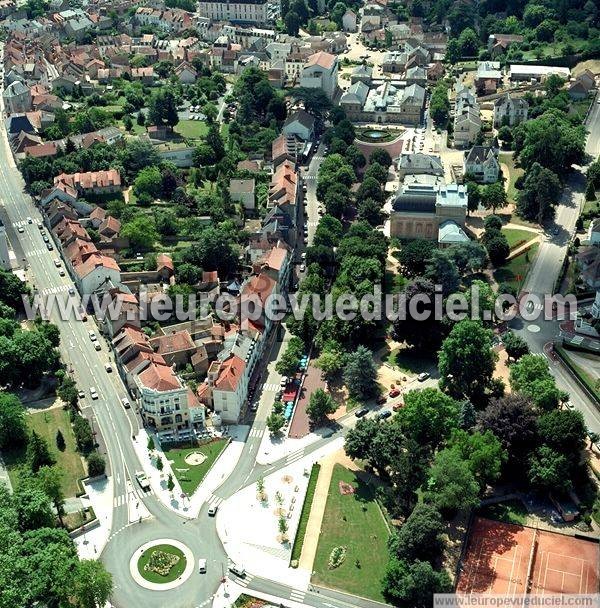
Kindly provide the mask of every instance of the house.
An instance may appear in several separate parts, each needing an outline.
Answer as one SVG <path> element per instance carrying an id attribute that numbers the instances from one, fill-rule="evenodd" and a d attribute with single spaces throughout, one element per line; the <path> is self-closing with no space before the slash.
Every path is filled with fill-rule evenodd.
<path id="1" fill-rule="evenodd" d="M 443 249 L 453 245 L 469 242 L 469 238 L 461 226 L 452 220 L 446 220 L 439 225 L 438 234 L 438 246 Z"/>
<path id="2" fill-rule="evenodd" d="M 347 9 L 342 18 L 342 24 L 344 32 L 349 32 L 353 33 L 357 31 L 357 16 L 355 12 L 350 9 Z"/>
<path id="3" fill-rule="evenodd" d="M 454 146 L 460 148 L 472 145 L 481 129 L 481 119 L 478 109 L 468 108 L 463 112 L 455 116 L 454 125 Z"/>
<path id="4" fill-rule="evenodd" d="M 121 192 L 121 178 L 119 172 L 115 169 L 101 171 L 69 174 L 62 173 L 54 178 L 54 187 L 63 184 L 75 189 L 80 194 L 103 194 Z"/>
<path id="5" fill-rule="evenodd" d="M 488 39 L 487 48 L 493 59 L 504 54 L 510 46 L 520 44 L 524 41 L 524 37 L 522 35 L 506 34 L 489 34 Z"/>
<path id="6" fill-rule="evenodd" d="M 276 169 L 278 165 L 285 161 L 296 163 L 303 146 L 302 141 L 301 143 L 294 134 L 289 136 L 283 133 L 273 140 L 271 147 L 271 155 L 273 167 Z"/>
<path id="7" fill-rule="evenodd" d="M 415 66 L 407 69 L 405 75 L 405 81 L 409 84 L 417 84 L 424 87 L 427 83 L 427 72 L 426 68 L 419 66 Z"/>
<path id="8" fill-rule="evenodd" d="M 600 244 L 600 218 L 594 218 L 590 223 L 588 230 L 587 240 L 589 245 L 596 245 Z"/>
<path id="9" fill-rule="evenodd" d="M 198 76 L 197 72 L 191 64 L 187 62 L 183 62 L 175 68 L 174 72 L 177 77 L 182 84 L 193 84 L 197 80 Z"/>
<path id="10" fill-rule="evenodd" d="M 305 141 L 309 141 L 313 139 L 314 135 L 316 121 L 314 117 L 303 109 L 301 109 L 289 114 L 282 128 L 282 132 L 286 135 L 294 135 Z"/>
<path id="11" fill-rule="evenodd" d="M 266 24 L 271 20 L 269 10 L 269 5 L 267 0 L 236 0 L 232 2 L 225 0 L 200 0 L 197 5 L 198 14 L 202 17 L 206 17 L 213 21 L 219 21 L 255 24 Z"/>
<path id="12" fill-rule="evenodd" d="M 197 347 L 186 329 L 164 335 L 158 336 L 149 340 L 150 345 L 156 353 L 163 357 L 167 365 L 179 370 L 191 362 L 191 358 L 196 351 Z"/>
<path id="13" fill-rule="evenodd" d="M 338 57 L 332 54 L 322 51 L 310 55 L 302 71 L 300 78 L 300 87 L 321 89 L 331 101 L 336 93 L 338 83 Z"/>
<path id="14" fill-rule="evenodd" d="M 18 134 L 22 132 L 33 134 L 37 131 L 36 130 L 28 118 L 25 114 L 13 114 L 7 118 L 5 122 L 7 134 L 11 137 L 17 136 Z"/>
<path id="15" fill-rule="evenodd" d="M 596 246 L 589 246 L 591 247 L 580 248 L 580 251 L 576 254 L 576 258 L 580 271 L 580 275 L 582 280 L 590 289 L 595 290 L 600 289 L 600 248 Z"/>
<path id="16" fill-rule="evenodd" d="M 494 127 L 498 128 L 504 125 L 513 126 L 522 122 L 527 119 L 529 104 L 524 98 L 511 95 L 510 93 L 507 93 L 494 101 L 493 120 Z"/>
<path id="17" fill-rule="evenodd" d="M 352 85 L 357 82 L 361 82 L 367 85 L 371 83 L 373 72 L 373 67 L 365 64 L 361 64 L 352 69 L 350 80 Z"/>
<path id="18" fill-rule="evenodd" d="M 384 54 L 382 62 L 382 71 L 385 73 L 399 73 L 404 71 L 408 60 L 408 54 L 403 51 L 389 51 Z"/>
<path id="19" fill-rule="evenodd" d="M 210 406 L 224 423 L 236 424 L 244 408 L 247 397 L 248 387 L 248 378 L 245 361 L 235 354 L 231 354 L 226 360 L 212 362 L 208 371 L 206 382 L 198 388 L 198 397 L 200 401 Z"/>
<path id="20" fill-rule="evenodd" d="M 484 95 L 495 93 L 498 87 L 498 85 L 502 83 L 502 73 L 500 67 L 500 62 L 492 61 L 483 61 L 478 63 L 475 79 L 475 85 L 479 94 Z"/>
<path id="21" fill-rule="evenodd" d="M 444 176 L 444 168 L 440 157 L 436 155 L 430 155 L 422 153 L 416 153 L 412 154 L 402 154 L 399 159 L 397 170 L 399 178 L 402 179 L 407 175 L 412 174 L 426 174 L 431 175 Z"/>
<path id="22" fill-rule="evenodd" d="M 150 85 L 154 83 L 155 77 L 154 69 L 152 66 L 146 67 L 132 68 L 131 72 L 131 76 L 132 80 L 141 82 L 146 85 Z"/>
<path id="23" fill-rule="evenodd" d="M 232 201 L 240 202 L 245 210 L 253 210 L 256 208 L 255 191 L 255 179 L 230 179 L 229 192 Z"/>
<path id="24" fill-rule="evenodd" d="M 495 150 L 491 147 L 487 146 L 474 146 L 467 152 L 465 152 L 464 169 L 464 175 L 472 175 L 476 182 L 486 184 L 494 183 L 498 180 L 500 169 Z"/>
<path id="25" fill-rule="evenodd" d="M 574 100 L 586 99 L 592 92 L 596 90 L 596 84 L 594 75 L 588 70 L 579 75 L 574 81 L 570 83 L 567 90 L 570 98 Z"/>
<path id="26" fill-rule="evenodd" d="M 570 69 L 566 67 L 554 66 L 528 65 L 512 64 L 509 67 L 509 78 L 511 82 L 536 81 L 541 82 L 551 75 L 557 75 L 566 80 L 570 79 Z"/>
<path id="27" fill-rule="evenodd" d="M 32 109 L 32 98 L 30 89 L 19 80 L 13 82 L 5 88 L 2 94 L 6 110 L 9 114 L 18 113 L 25 113 Z"/>

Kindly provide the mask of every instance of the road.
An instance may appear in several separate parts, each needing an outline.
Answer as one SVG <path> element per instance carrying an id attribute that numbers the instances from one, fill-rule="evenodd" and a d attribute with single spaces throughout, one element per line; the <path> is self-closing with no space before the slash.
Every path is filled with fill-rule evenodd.
<path id="1" fill-rule="evenodd" d="M 534 262 L 524 284 L 523 291 L 537 295 L 542 301 L 546 294 L 551 295 L 562 264 L 567 252 L 569 242 L 575 231 L 575 226 L 584 199 L 585 179 L 582 171 L 576 171 L 567 183 L 557 210 L 554 222 L 547 227 Z M 568 392 L 574 405 L 582 411 L 589 430 L 600 433 L 600 412 L 568 371 L 557 361 L 550 358 L 551 368 L 559 387 Z M 556 322 L 540 319 L 530 324 L 518 318 L 510 326 L 526 340 L 532 352 L 543 353 L 545 348 L 556 336 L 558 329 Z M 588 133 L 585 152 L 594 160 L 600 153 L 600 105 L 594 100 L 586 122 Z M 558 234 L 553 234 L 556 227 Z"/>
<path id="2" fill-rule="evenodd" d="M 303 178 L 304 182 L 307 186 L 307 190 L 305 196 L 305 207 L 307 215 L 308 235 L 309 246 L 313 241 L 315 232 L 320 218 L 318 213 L 317 184 L 318 171 L 324 159 L 324 145 L 321 143 L 313 155 L 307 168 L 304 169 Z"/>

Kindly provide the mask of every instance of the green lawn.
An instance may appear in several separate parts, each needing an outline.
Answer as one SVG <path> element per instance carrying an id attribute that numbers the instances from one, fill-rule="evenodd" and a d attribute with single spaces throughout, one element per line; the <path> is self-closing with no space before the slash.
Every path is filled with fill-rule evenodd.
<path id="1" fill-rule="evenodd" d="M 381 584 L 388 560 L 387 541 L 389 532 L 379 507 L 374 498 L 374 489 L 359 479 L 355 473 L 338 464 L 334 468 L 321 529 L 321 534 L 313 567 L 315 574 L 312 579 L 314 583 L 378 601 L 384 601 L 381 591 Z M 329 558 L 333 549 L 342 546 L 347 548 L 345 560 L 335 569 L 328 569 Z M 341 495 L 339 482 L 350 484 L 355 488 L 354 494 Z"/>
<path id="2" fill-rule="evenodd" d="M 71 426 L 68 412 L 60 408 L 56 408 L 29 414 L 26 418 L 29 429 L 34 430 L 46 441 L 52 454 L 56 460 L 56 464 L 63 470 L 62 487 L 65 497 L 74 497 L 82 490 L 77 481 L 86 475 L 80 454 L 76 450 L 75 440 Z M 8 452 L 3 455 L 13 487 L 18 482 L 18 467 L 26 463 L 26 452 L 24 448 L 23 450 Z M 56 446 L 56 433 L 60 429 L 64 437 L 66 446 L 64 451 L 60 452 Z"/>
<path id="3" fill-rule="evenodd" d="M 564 359 L 566 359 L 575 372 L 591 393 L 595 395 L 600 400 L 600 392 L 597 386 L 595 377 L 589 373 L 582 367 L 573 360 L 569 354 L 569 350 L 555 344 L 555 349 L 561 354 Z"/>
<path id="4" fill-rule="evenodd" d="M 172 448 L 164 452 L 167 459 L 171 461 L 171 466 L 176 477 L 180 484 L 183 491 L 189 496 L 195 491 L 212 465 L 217 459 L 228 443 L 226 439 L 219 439 L 212 442 L 195 447 L 183 448 Z M 205 461 L 198 465 L 193 466 L 186 463 L 185 458 L 187 455 L 194 452 L 200 452 L 207 457 Z"/>
<path id="5" fill-rule="evenodd" d="M 311 510 L 312 504 L 320 470 L 320 464 L 314 464 L 312 468 L 303 505 L 298 527 L 295 538 L 291 556 L 291 560 L 299 560 L 301 555 L 307 525 Z"/>
<path id="6" fill-rule="evenodd" d="M 503 228 L 502 231 L 505 235 L 507 239 L 509 246 L 511 250 L 516 248 L 535 238 L 536 234 L 530 231 L 518 229 L 507 228 Z"/>
<path id="7" fill-rule="evenodd" d="M 187 561 L 182 551 L 172 545 L 164 544 L 162 545 L 157 545 L 146 550 L 141 556 L 138 561 L 138 570 L 143 578 L 152 583 L 165 584 L 173 581 L 183 574 L 187 565 Z M 157 551 L 161 551 L 165 553 L 179 557 L 179 561 L 173 565 L 167 575 L 163 576 L 157 572 L 149 570 L 145 570 L 145 567 L 148 563 L 152 554 Z"/>
<path id="8" fill-rule="evenodd" d="M 479 510 L 478 514 L 483 517 L 502 522 L 522 525 L 526 524 L 528 512 L 521 500 L 509 500 L 504 502 L 490 505 L 483 506 Z"/>
<path id="9" fill-rule="evenodd" d="M 525 251 L 494 271 L 494 278 L 499 284 L 506 283 L 513 285 L 519 291 L 526 277 L 532 262 L 534 261 L 540 243 L 535 243 L 526 251 Z"/>
<path id="10" fill-rule="evenodd" d="M 522 168 L 515 166 L 513 154 L 501 153 L 499 156 L 499 162 L 507 166 L 509 174 L 504 176 L 508 181 L 507 195 L 510 203 L 516 203 L 517 190 L 515 186 L 516 180 L 525 173 Z"/>
<path id="11" fill-rule="evenodd" d="M 187 139 L 199 139 L 206 136 L 208 132 L 208 126 L 203 121 L 182 120 L 174 127 L 174 131 Z"/>

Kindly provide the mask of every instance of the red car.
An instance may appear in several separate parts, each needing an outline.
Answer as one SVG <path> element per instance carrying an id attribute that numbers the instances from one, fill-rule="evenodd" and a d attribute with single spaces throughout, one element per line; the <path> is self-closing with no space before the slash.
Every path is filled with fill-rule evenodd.
<path id="1" fill-rule="evenodd" d="M 389 395 L 390 398 L 394 398 L 398 396 L 399 396 L 401 391 L 397 388 L 394 388 L 390 390 Z"/>
<path id="2" fill-rule="evenodd" d="M 385 404 L 387 400 L 387 398 L 385 395 L 381 395 L 376 399 L 376 403 L 379 405 Z"/>

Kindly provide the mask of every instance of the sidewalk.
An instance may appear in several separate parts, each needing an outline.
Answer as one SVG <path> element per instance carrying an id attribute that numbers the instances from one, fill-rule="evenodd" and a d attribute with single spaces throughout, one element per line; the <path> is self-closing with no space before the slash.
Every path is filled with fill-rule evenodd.
<path id="1" fill-rule="evenodd" d="M 76 545 L 79 557 L 83 559 L 98 559 L 108 541 L 111 534 L 113 509 L 113 482 L 111 476 L 89 483 L 83 482 L 86 494 L 80 498 L 84 507 L 91 506 L 94 510 L 99 525 L 83 532 L 73 539 Z"/>
<path id="2" fill-rule="evenodd" d="M 290 567 L 291 552 L 304 502 L 312 465 L 332 452 L 339 452 L 343 445 L 343 438 L 339 438 L 325 445 L 314 452 L 271 474 L 264 478 L 265 499 L 262 503 L 257 495 L 256 483 L 247 486 L 221 504 L 216 520 L 217 530 L 229 559 L 241 565 L 252 575 L 262 576 L 267 571 L 271 580 L 299 589 L 306 589 L 310 581 L 311 570 Z M 281 517 L 285 521 L 287 542 L 282 542 L 279 524 Z"/>
<path id="3" fill-rule="evenodd" d="M 165 506 L 183 517 L 196 518 L 202 506 L 233 471 L 241 455 L 249 427 L 242 425 L 229 427 L 231 441 L 213 465 L 191 497 L 180 498 L 183 493 L 178 481 L 172 470 L 171 465 L 161 448 L 159 442 L 155 438 L 155 447 L 154 454 L 161 456 L 163 463 L 163 470 L 159 471 L 151 459 L 147 448 L 148 440 L 148 434 L 146 429 L 140 430 L 133 444 L 142 465 L 144 471 L 149 479 L 152 490 L 157 497 Z M 167 481 L 171 473 L 175 486 L 173 492 L 169 492 L 167 488 Z"/>
<path id="4" fill-rule="evenodd" d="M 322 437 L 316 433 L 311 433 L 299 439 L 288 437 L 282 434 L 274 439 L 270 432 L 266 429 L 263 435 L 259 449 L 257 453 L 256 460 L 258 464 L 265 465 L 272 464 L 277 461 L 310 445 Z"/>
<path id="5" fill-rule="evenodd" d="M 321 533 L 321 525 L 325 510 L 334 465 L 339 463 L 352 470 L 358 470 L 358 466 L 348 457 L 347 457 L 343 448 L 325 457 L 320 463 L 321 467 L 316 487 L 311 510 L 306 529 L 302 551 L 299 562 L 299 568 L 312 572 L 318 544 Z"/>

